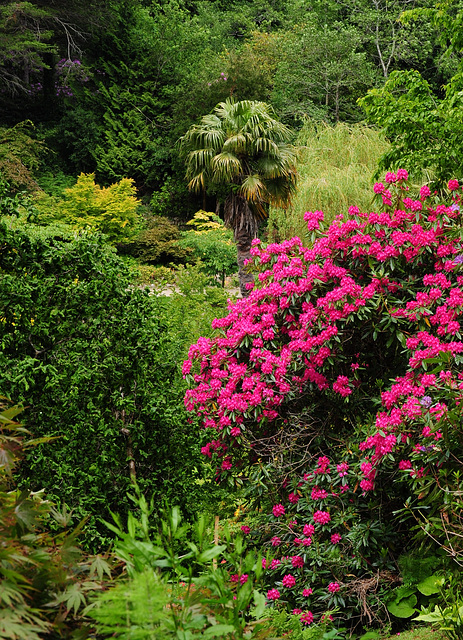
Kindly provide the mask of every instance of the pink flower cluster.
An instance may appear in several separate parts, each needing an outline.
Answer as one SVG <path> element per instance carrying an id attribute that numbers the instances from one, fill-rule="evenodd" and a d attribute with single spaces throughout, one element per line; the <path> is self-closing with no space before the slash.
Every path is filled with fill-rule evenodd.
<path id="1" fill-rule="evenodd" d="M 331 519 L 331 517 L 329 513 L 325 511 L 318 510 L 313 514 L 313 518 L 314 522 L 324 525 L 329 523 Z"/>
<path id="2" fill-rule="evenodd" d="M 276 517 L 280 517 L 284 515 L 285 513 L 285 507 L 281 504 L 276 504 L 278 505 L 274 505 L 272 511 L 274 516 Z"/>
<path id="3" fill-rule="evenodd" d="M 287 588 L 291 588 L 295 586 L 296 582 L 296 580 L 293 575 L 289 574 L 287 574 L 283 577 L 282 581 L 282 585 Z"/>

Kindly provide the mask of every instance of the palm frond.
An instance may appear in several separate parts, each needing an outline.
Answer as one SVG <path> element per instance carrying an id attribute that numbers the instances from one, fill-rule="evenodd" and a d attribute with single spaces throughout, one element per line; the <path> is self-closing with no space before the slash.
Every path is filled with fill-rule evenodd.
<path id="1" fill-rule="evenodd" d="M 189 188 L 193 190 L 205 189 L 209 184 L 221 184 L 229 187 L 238 197 L 247 202 L 259 214 L 265 215 L 265 203 L 270 200 L 281 203 L 293 193 L 296 176 L 296 150 L 290 143 L 292 135 L 290 130 L 284 125 L 276 120 L 271 106 L 262 102 L 246 100 L 237 102 L 231 98 L 219 103 L 212 113 L 203 117 L 199 125 L 193 125 L 180 140 L 180 147 L 188 152 L 186 159 Z"/>
<path id="2" fill-rule="evenodd" d="M 206 148 L 201 148 L 190 152 L 187 159 L 187 166 L 186 175 L 188 179 L 200 172 L 207 171 L 210 169 L 212 160 L 215 154 L 213 149 Z"/>
<path id="3" fill-rule="evenodd" d="M 253 202 L 253 203 L 265 200 L 265 196 L 266 188 L 264 183 L 261 178 L 258 174 L 253 174 L 246 177 L 241 184 L 239 190 L 239 194 L 249 202 Z"/>
<path id="4" fill-rule="evenodd" d="M 242 165 L 239 159 L 234 153 L 223 152 L 214 156 L 211 161 L 211 168 L 214 180 L 217 183 L 229 183 L 234 181 L 234 179 L 242 173 Z"/>
<path id="5" fill-rule="evenodd" d="M 224 152 L 230 152 L 236 154 L 246 153 L 246 148 L 249 143 L 249 137 L 240 132 L 235 134 L 228 137 L 223 144 L 222 148 Z"/>
<path id="6" fill-rule="evenodd" d="M 273 140 L 269 138 L 265 137 L 257 137 L 254 141 L 254 145 L 257 152 L 277 156 L 279 155 L 279 147 L 277 143 Z"/>
<path id="7" fill-rule="evenodd" d="M 188 190 L 198 192 L 204 190 L 206 187 L 207 182 L 206 177 L 204 172 L 202 172 L 197 174 L 189 181 L 188 186 Z"/>

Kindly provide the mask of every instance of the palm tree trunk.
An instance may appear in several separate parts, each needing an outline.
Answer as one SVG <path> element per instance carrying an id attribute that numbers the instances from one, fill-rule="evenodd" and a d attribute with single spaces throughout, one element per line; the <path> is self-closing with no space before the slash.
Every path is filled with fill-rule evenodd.
<path id="1" fill-rule="evenodd" d="M 253 276 L 244 265 L 244 261 L 251 258 L 250 250 L 253 239 L 257 237 L 257 220 L 250 208 L 246 199 L 232 192 L 226 199 L 224 207 L 224 216 L 225 224 L 233 229 L 235 242 L 237 246 L 237 253 L 239 284 L 242 297 L 246 297 L 250 294 L 246 286 L 249 283 L 255 282 Z"/>
<path id="2" fill-rule="evenodd" d="M 254 282 L 253 276 L 244 265 L 245 261 L 251 258 L 250 250 L 253 238 L 246 234 L 242 232 L 235 234 L 235 240 L 237 247 L 237 253 L 238 271 L 240 292 L 243 298 L 248 296 L 250 292 L 246 285 Z"/>

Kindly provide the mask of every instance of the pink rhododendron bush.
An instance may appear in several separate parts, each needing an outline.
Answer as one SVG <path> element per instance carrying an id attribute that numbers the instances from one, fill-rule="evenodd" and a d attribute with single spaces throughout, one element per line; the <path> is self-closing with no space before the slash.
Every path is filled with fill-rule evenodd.
<path id="1" fill-rule="evenodd" d="M 401 169 L 373 187 L 379 212 L 362 212 L 355 206 L 326 227 L 321 212 L 305 213 L 309 234 L 306 247 L 299 238 L 265 246 L 256 239 L 252 250 L 255 284 L 248 298 L 230 304 L 228 317 L 214 321 L 215 337 L 192 344 L 183 372 L 191 383 L 185 399 L 186 407 L 199 415 L 211 438 L 201 451 L 216 463 L 218 480 L 251 481 L 252 491 L 267 508 L 268 515 L 249 534 L 267 554 L 265 563 L 269 604 L 289 607 L 306 625 L 337 606 L 343 615 L 357 615 L 369 623 L 386 612 L 378 594 L 385 584 L 390 590 L 399 580 L 396 561 L 402 553 L 419 542 L 439 546 L 458 562 L 463 562 L 460 470 L 463 451 L 462 399 L 463 393 L 463 344 L 461 335 L 463 306 L 462 186 L 451 179 L 447 198 L 441 202 L 425 186 L 414 196 L 407 185 L 407 172 Z"/>

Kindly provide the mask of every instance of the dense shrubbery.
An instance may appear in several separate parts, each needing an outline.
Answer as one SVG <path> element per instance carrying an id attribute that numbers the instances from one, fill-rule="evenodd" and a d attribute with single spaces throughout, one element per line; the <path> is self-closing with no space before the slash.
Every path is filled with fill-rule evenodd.
<path id="1" fill-rule="evenodd" d="M 428 535 L 455 560 L 461 561 L 460 472 L 462 454 L 461 428 L 462 364 L 461 315 L 463 310 L 461 224 L 461 188 L 456 180 L 449 181 L 450 197 L 444 203 L 432 197 L 426 185 L 414 199 L 407 188 L 407 171 L 386 174 L 386 186 L 378 182 L 374 189 L 382 205 L 382 213 L 364 213 L 352 206 L 347 217 L 340 216 L 328 227 L 324 227 L 322 212 L 309 212 L 305 216 L 313 245 L 306 249 L 298 238 L 264 247 L 256 240 L 252 253 L 258 282 L 248 298 L 231 306 L 229 316 L 215 321 L 217 338 L 203 338 L 191 347 L 183 372 L 195 386 L 186 395 L 186 406 L 201 415 L 205 427 L 214 431 L 214 438 L 202 452 L 217 463 L 218 477 L 252 477 L 254 494 L 258 485 L 269 487 L 273 514 L 259 534 L 278 550 L 279 561 L 269 573 L 269 600 L 283 600 L 302 612 L 308 605 L 315 614 L 338 605 L 355 615 L 375 617 L 375 607 L 362 611 L 359 604 L 365 578 L 387 576 L 401 552 L 410 544 L 410 526 L 422 543 Z"/>
<path id="2" fill-rule="evenodd" d="M 83 522 L 74 530 L 68 530 L 69 512 L 56 510 L 46 498 L 43 491 L 33 492 L 16 488 L 13 479 L 13 472 L 24 454 L 47 439 L 32 439 L 29 433 L 16 419 L 22 408 L 10 406 L 4 398 L 0 398 L 0 546 L 2 550 L 0 561 L 0 637 L 18 640 L 37 640 L 47 637 L 71 638 L 80 632 L 84 638 L 90 633 L 82 617 L 82 610 L 90 597 L 103 587 L 103 574 L 111 575 L 110 565 L 103 556 L 85 557 L 76 545 L 76 539 L 82 527 Z"/>
<path id="3" fill-rule="evenodd" d="M 64 198 L 58 199 L 43 194 L 36 199 L 37 221 L 42 224 L 48 224 L 56 222 L 67 224 L 72 228 L 77 230 L 88 229 L 105 234 L 110 242 L 121 242 L 130 238 L 137 232 L 141 224 L 141 218 L 138 212 L 139 202 L 136 197 L 136 191 L 133 180 L 125 178 L 107 187 L 101 187 L 96 183 L 94 174 L 80 174 L 75 185 L 64 189 Z"/>
<path id="4" fill-rule="evenodd" d="M 225 282 L 225 277 L 231 275 L 237 271 L 236 258 L 236 249 L 233 239 L 233 233 L 227 229 L 219 217 L 213 213 L 199 210 L 188 224 L 194 228 L 183 233 L 179 245 L 192 250 L 195 258 L 200 261 L 202 270 L 209 275 L 212 283 L 219 282 L 224 288 Z"/>
<path id="5" fill-rule="evenodd" d="M 101 237 L 86 235 L 61 240 L 52 233 L 10 230 L 3 222 L 0 228 L 0 332 L 2 347 L 0 358 L 0 388 L 5 395 L 27 404 L 26 423 L 35 436 L 57 436 L 56 440 L 27 457 L 21 468 L 22 481 L 35 490 L 45 488 L 53 499 L 66 502 L 77 517 L 94 514 L 86 528 L 88 544 L 103 534 L 94 516 L 107 516 L 109 508 L 127 509 L 126 491 L 135 475 L 141 488 L 157 499 L 174 499 L 190 514 L 204 495 L 203 472 L 196 447 L 197 437 L 194 429 L 188 425 L 182 402 L 184 388 L 179 369 L 187 345 L 209 324 L 214 313 L 205 293 L 178 303 L 182 307 L 177 314 L 175 299 L 153 297 L 133 287 L 121 261 Z"/>
<path id="6" fill-rule="evenodd" d="M 134 238 L 132 242 L 118 245 L 118 251 L 123 255 L 130 255 L 135 257 L 145 264 L 158 264 L 182 263 L 192 257 L 192 251 L 187 248 L 179 246 L 180 232 L 178 227 L 166 217 L 162 216 L 154 216 L 147 219 L 147 228 L 143 230 Z"/>

